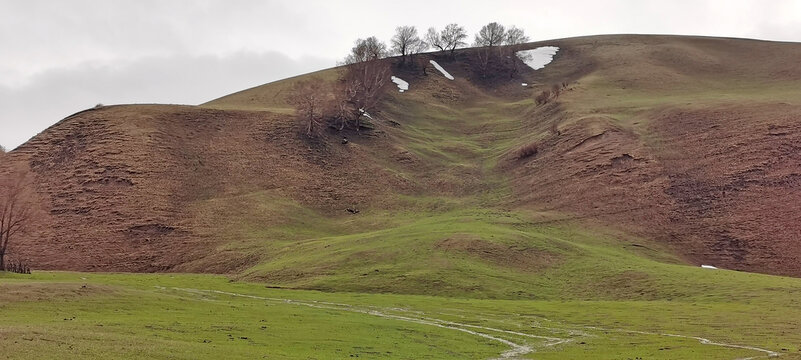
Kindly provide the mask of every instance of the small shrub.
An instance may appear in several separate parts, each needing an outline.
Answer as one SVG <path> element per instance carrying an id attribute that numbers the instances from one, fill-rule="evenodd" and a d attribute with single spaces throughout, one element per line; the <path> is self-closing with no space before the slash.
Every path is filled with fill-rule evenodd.
<path id="1" fill-rule="evenodd" d="M 561 134 L 558 128 L 558 123 L 557 121 L 553 121 L 551 124 L 549 129 L 552 135 L 556 135 L 557 136 L 561 135 Z"/>
<path id="2" fill-rule="evenodd" d="M 515 153 L 515 159 L 518 160 L 524 159 L 532 156 L 537 154 L 538 152 L 538 147 L 536 143 L 532 143 L 525 145 L 518 149 Z"/>
<path id="3" fill-rule="evenodd" d="M 551 98 L 551 94 L 550 90 L 544 90 L 536 97 L 535 98 L 536 104 L 539 105 L 547 104 L 548 102 Z"/>
<path id="4" fill-rule="evenodd" d="M 560 94 L 562 89 L 559 84 L 553 84 L 551 88 L 551 92 L 553 96 L 554 99 L 559 97 Z"/>

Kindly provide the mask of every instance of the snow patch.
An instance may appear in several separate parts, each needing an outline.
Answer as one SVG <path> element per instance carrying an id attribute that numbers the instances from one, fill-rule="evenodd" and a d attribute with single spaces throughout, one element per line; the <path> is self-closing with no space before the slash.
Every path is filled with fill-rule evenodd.
<path id="1" fill-rule="evenodd" d="M 554 46 L 546 46 L 544 47 L 540 47 L 530 50 L 525 50 L 516 52 L 516 55 L 527 65 L 533 69 L 536 70 L 543 68 L 552 61 L 559 48 Z"/>
<path id="2" fill-rule="evenodd" d="M 701 265 L 701 268 L 710 269 L 718 269 L 717 267 L 710 265 Z"/>
<path id="3" fill-rule="evenodd" d="M 454 80 L 454 77 L 449 73 L 435 61 L 434 60 L 430 60 L 430 62 L 442 75 L 451 80 Z"/>
<path id="4" fill-rule="evenodd" d="M 362 114 L 364 116 L 372 120 L 373 120 L 372 116 L 362 108 L 359 109 L 359 110 Z"/>
<path id="5" fill-rule="evenodd" d="M 399 88 L 399 92 L 404 93 L 402 92 L 408 91 L 409 87 L 409 83 L 395 76 L 392 76 L 391 79 L 393 83 L 397 84 L 398 88 Z"/>
<path id="6" fill-rule="evenodd" d="M 521 86 L 526 87 L 529 85 L 526 83 L 521 83 Z"/>

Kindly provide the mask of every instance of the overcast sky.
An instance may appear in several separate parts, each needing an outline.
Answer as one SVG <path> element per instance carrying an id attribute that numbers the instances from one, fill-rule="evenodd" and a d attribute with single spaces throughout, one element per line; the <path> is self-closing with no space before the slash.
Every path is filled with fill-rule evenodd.
<path id="1" fill-rule="evenodd" d="M 687 34 L 755 38 L 772 40 L 801 41 L 801 1 L 676 0 L 584 1 L 561 0 L 483 1 L 400 0 L 390 1 L 292 1 L 204 0 L 187 1 L 109 0 L 0 0 L 0 145 L 12 149 L 67 115 L 98 104 L 141 103 L 165 103 L 198 104 L 232 92 L 287 77 L 333 66 L 349 49 L 356 38 L 374 35 L 388 41 L 397 25 L 414 25 L 423 31 L 430 26 L 441 27 L 450 22 L 459 22 L 472 34 L 484 24 L 493 21 L 524 28 L 534 41 L 593 34 L 632 33 Z"/>

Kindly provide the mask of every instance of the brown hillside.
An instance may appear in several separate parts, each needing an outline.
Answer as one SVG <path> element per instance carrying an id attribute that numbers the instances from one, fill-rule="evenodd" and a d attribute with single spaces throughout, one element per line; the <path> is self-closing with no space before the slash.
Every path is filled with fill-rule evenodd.
<path id="1" fill-rule="evenodd" d="M 581 218 L 661 241 L 692 263 L 709 263 L 728 268 L 801 276 L 801 162 L 801 64 L 801 44 L 713 38 L 623 35 L 563 39 L 527 45 L 561 47 L 553 62 L 542 70 L 485 78 L 477 74 L 471 48 L 458 53 L 456 59 L 429 53 L 457 78 L 450 82 L 429 66 L 426 76 L 418 69 L 396 69 L 395 73 L 411 83 L 409 93 L 387 92 L 373 132 L 340 134 L 332 132 L 319 142 L 304 138 L 283 98 L 297 77 L 243 91 L 197 106 L 110 106 L 66 118 L 11 153 L 12 158 L 29 162 L 50 209 L 50 219 L 41 226 L 48 234 L 29 238 L 14 250 L 39 268 L 93 270 L 235 272 L 268 259 L 232 245 L 241 235 L 232 229 L 242 218 L 268 227 L 289 222 L 286 208 L 309 209 L 335 220 L 349 216 L 345 209 L 402 210 L 400 196 L 471 198 L 484 207 L 538 210 L 546 222 Z M 562 82 L 570 83 L 567 91 L 546 105 L 538 106 L 532 100 L 541 90 Z M 337 78 L 334 69 L 316 73 L 329 81 Z M 338 142 L 343 134 L 352 141 L 345 147 Z M 519 148 L 537 149 L 519 157 Z"/>
<path id="2" fill-rule="evenodd" d="M 402 191 L 408 187 L 404 181 L 372 164 L 359 141 L 346 148 L 307 141 L 288 117 L 264 112 L 223 111 L 186 106 L 144 105 L 140 106 L 113 106 L 82 113 L 62 121 L 14 151 L 14 157 L 28 161 L 37 176 L 39 192 L 49 195 L 51 217 L 46 225 L 50 230 L 46 236 L 31 239 L 16 251 L 43 268 L 130 271 L 159 271 L 182 268 L 178 265 L 202 258 L 220 257 L 219 264 L 208 268 L 189 268 L 195 271 L 230 271 L 236 264 L 248 262 L 237 254 L 214 254 L 214 246 L 219 244 L 221 222 L 227 219 L 226 214 L 198 215 L 190 205 L 256 191 L 266 191 L 332 212 L 373 202 L 383 191 Z M 375 139 L 368 137 L 360 140 L 369 145 Z"/>
<path id="3" fill-rule="evenodd" d="M 558 123 L 559 135 L 549 131 L 538 140 L 537 158 L 509 164 L 524 203 L 535 208 L 575 213 L 567 217 L 595 218 L 670 244 L 693 263 L 712 263 L 726 268 L 801 276 L 801 229 L 799 201 L 801 197 L 801 65 L 795 60 L 801 56 L 801 44 L 706 38 L 628 36 L 570 42 L 572 47 L 588 49 L 582 53 L 598 65 L 593 73 L 580 80 L 575 91 L 532 113 L 530 126 L 541 126 L 545 117 Z"/>

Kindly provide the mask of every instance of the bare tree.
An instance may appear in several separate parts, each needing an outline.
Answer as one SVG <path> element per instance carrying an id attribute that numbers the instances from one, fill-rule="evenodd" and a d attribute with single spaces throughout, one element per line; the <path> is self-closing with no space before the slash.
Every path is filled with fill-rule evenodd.
<path id="1" fill-rule="evenodd" d="M 389 82 L 391 71 L 390 64 L 386 60 L 378 59 L 352 64 L 343 69 L 335 94 L 335 100 L 338 117 L 340 121 L 340 129 L 344 128 L 348 123 L 352 123 L 357 131 L 362 127 L 362 117 L 369 117 L 377 105 Z"/>
<path id="2" fill-rule="evenodd" d="M 427 32 L 425 36 L 425 40 L 429 45 L 438 49 L 441 51 L 446 51 L 446 46 L 441 36 L 440 32 L 433 27 L 432 27 L 427 30 Z"/>
<path id="3" fill-rule="evenodd" d="M 447 25 L 444 29 L 440 35 L 440 37 L 445 49 L 449 49 L 451 57 L 453 57 L 455 49 L 462 46 L 466 45 L 468 44 L 464 41 L 468 36 L 464 28 L 456 23 L 452 23 Z"/>
<path id="4" fill-rule="evenodd" d="M 416 27 L 412 26 L 401 26 L 396 28 L 396 33 L 391 40 L 392 52 L 401 56 L 401 62 L 405 64 L 407 56 L 410 56 L 426 50 L 428 46 L 419 36 Z"/>
<path id="5" fill-rule="evenodd" d="M 505 44 L 510 45 L 517 45 L 529 42 L 530 38 L 525 34 L 524 30 L 513 25 L 509 27 L 507 31 L 506 30 Z"/>
<path id="6" fill-rule="evenodd" d="M 295 83 L 290 93 L 287 97 L 287 102 L 295 107 L 297 116 L 306 124 L 306 135 L 312 137 L 317 135 L 321 129 L 321 125 L 325 114 L 325 108 L 328 102 L 329 96 L 328 90 L 323 80 L 317 77 L 313 77 L 307 80 L 302 80 Z"/>
<path id="7" fill-rule="evenodd" d="M 430 48 L 430 45 L 425 41 L 421 39 L 420 41 L 411 47 L 410 46 L 409 53 L 410 64 L 414 64 L 416 63 L 415 58 L 417 55 L 426 51 Z"/>
<path id="8" fill-rule="evenodd" d="M 345 66 L 341 68 L 340 78 L 334 91 L 334 116 L 339 122 L 340 131 L 349 124 L 354 124 L 358 131 L 361 127 L 362 117 L 367 116 L 377 105 L 390 79 L 391 72 L 390 63 L 382 59 L 386 53 L 386 46 L 381 43 L 374 37 L 357 40 L 356 44 L 344 61 Z"/>
<path id="9" fill-rule="evenodd" d="M 475 37 L 475 46 L 486 46 L 491 47 L 495 46 L 502 45 L 506 39 L 506 32 L 504 27 L 496 22 L 492 22 L 484 26 Z"/>
<path id="10" fill-rule="evenodd" d="M 513 25 L 506 30 L 504 42 L 507 46 L 501 47 L 501 60 L 505 65 L 503 66 L 509 70 L 510 78 L 513 78 L 519 71 L 519 64 L 517 53 L 520 49 L 520 45 L 530 41 L 529 37 L 525 34 L 524 30 Z M 523 55 L 522 60 L 530 56 Z"/>
<path id="11" fill-rule="evenodd" d="M 25 231 L 32 217 L 33 207 L 33 199 L 31 189 L 31 182 L 27 171 L 9 165 L 4 163 L 5 170 L 0 175 L 0 271 L 5 270 L 5 258 L 9 245 L 20 233 Z"/>
<path id="12" fill-rule="evenodd" d="M 489 73 L 490 64 L 491 64 L 494 58 L 493 54 L 495 54 L 492 48 L 488 47 L 481 47 L 475 49 L 474 53 L 476 62 L 478 65 L 478 70 L 480 73 L 482 78 L 486 77 Z"/>
<path id="13" fill-rule="evenodd" d="M 373 60 L 381 59 L 387 56 L 388 52 L 386 44 L 377 39 L 374 35 L 365 39 L 357 39 L 354 46 L 351 50 L 351 52 L 346 58 L 343 64 L 351 64 Z"/>

